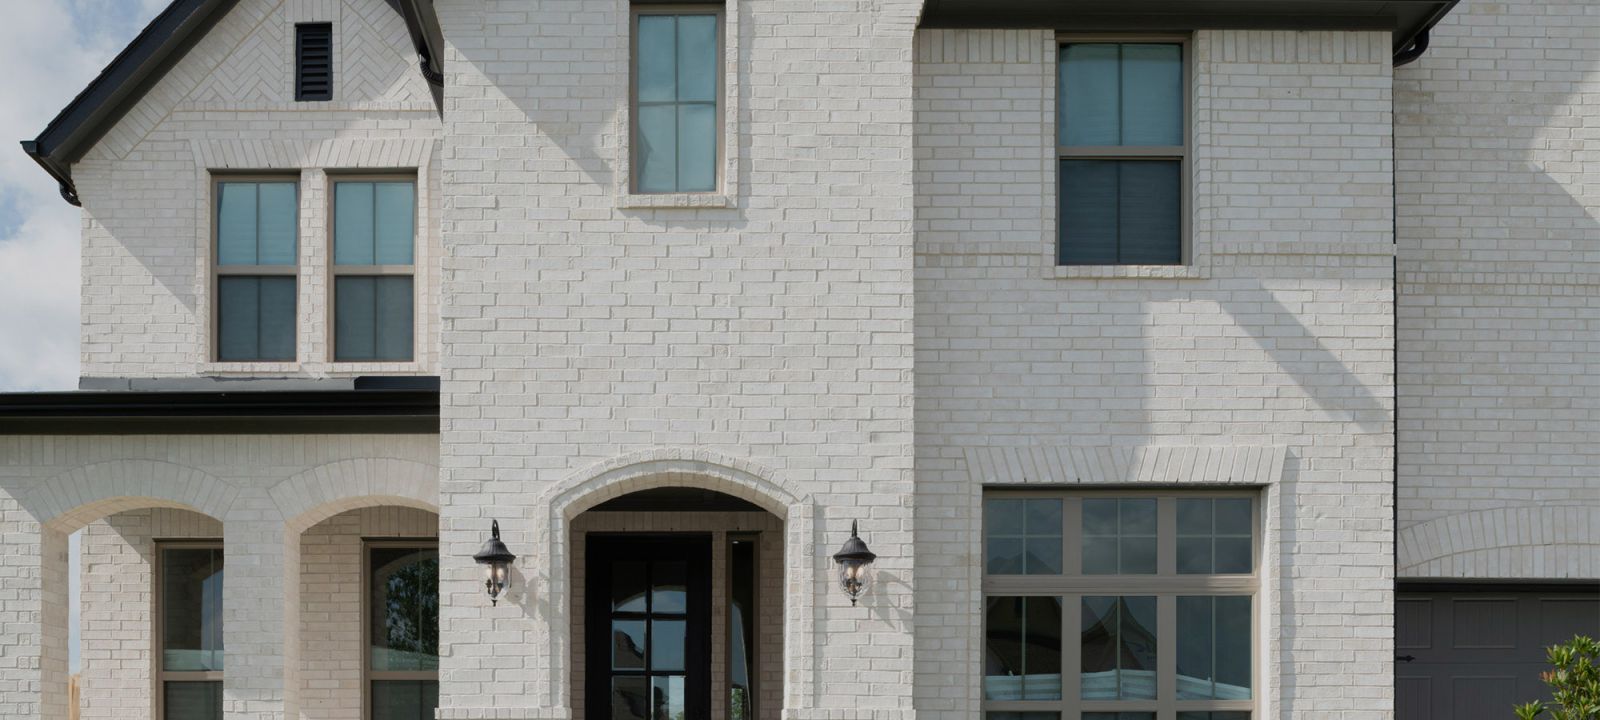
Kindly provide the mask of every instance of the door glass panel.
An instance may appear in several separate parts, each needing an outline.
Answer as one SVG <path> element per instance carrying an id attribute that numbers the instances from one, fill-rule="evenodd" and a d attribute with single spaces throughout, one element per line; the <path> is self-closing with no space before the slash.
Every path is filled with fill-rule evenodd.
<path id="1" fill-rule="evenodd" d="M 646 563 L 639 561 L 619 561 L 613 563 L 612 578 L 612 607 L 614 612 L 647 612 L 647 599 L 648 579 L 646 573 Z"/>
<path id="2" fill-rule="evenodd" d="M 224 572 L 221 548 L 173 548 L 162 551 L 162 668 L 169 671 L 219 671 L 223 669 L 222 592 Z M 204 692 L 204 688 L 180 688 L 178 692 Z"/>
<path id="3" fill-rule="evenodd" d="M 175 682 L 165 682 L 163 692 L 163 710 L 165 720 L 222 720 L 222 681 L 186 682 Z"/>
<path id="4" fill-rule="evenodd" d="M 371 720 L 433 720 L 438 706 L 438 682 L 429 680 L 378 680 L 372 682 L 371 703 Z"/>
<path id="5" fill-rule="evenodd" d="M 684 671 L 685 649 L 687 622 L 682 620 L 651 620 L 650 668 L 654 671 Z"/>
<path id="6" fill-rule="evenodd" d="M 1246 596 L 1180 596 L 1177 600 L 1178 643 L 1177 686 L 1179 699 L 1208 699 L 1247 700 L 1251 698 L 1250 636 L 1250 598 Z"/>
<path id="7" fill-rule="evenodd" d="M 657 561 L 652 565 L 652 613 L 683 613 L 687 611 L 686 574 L 686 563 L 681 561 Z"/>
<path id="8" fill-rule="evenodd" d="M 755 662 L 755 586 L 756 580 L 755 541 L 751 539 L 731 540 L 729 547 L 730 578 L 729 587 L 729 645 L 728 650 L 731 666 L 729 676 L 729 696 L 730 720 L 751 720 L 755 717 L 756 705 L 754 694 Z"/>
<path id="9" fill-rule="evenodd" d="M 1082 600 L 1081 652 L 1082 656 L 1081 695 L 1084 700 L 1155 699 L 1156 695 L 1156 649 L 1157 645 L 1156 598 L 1145 596 L 1085 596 Z"/>
<path id="10" fill-rule="evenodd" d="M 621 676 L 612 678 L 611 708 L 613 720 L 655 720 L 649 710 L 650 701 L 647 695 L 647 678 L 640 676 Z"/>
<path id="11" fill-rule="evenodd" d="M 439 615 L 438 554 L 435 548 L 374 547 L 371 551 L 371 565 L 370 666 L 373 671 L 432 671 L 438 669 L 438 621 Z"/>
<path id="12" fill-rule="evenodd" d="M 984 688 L 985 698 L 992 700 L 1055 700 L 1061 698 L 1061 600 L 1054 597 L 998 597 L 988 599 Z"/>
<path id="13" fill-rule="evenodd" d="M 612 620 L 613 653 L 612 669 L 633 670 L 643 669 L 646 643 L 645 632 L 646 623 L 642 620 Z"/>
<path id="14" fill-rule="evenodd" d="M 685 720 L 685 678 L 681 676 L 656 676 L 652 680 L 651 720 Z"/>

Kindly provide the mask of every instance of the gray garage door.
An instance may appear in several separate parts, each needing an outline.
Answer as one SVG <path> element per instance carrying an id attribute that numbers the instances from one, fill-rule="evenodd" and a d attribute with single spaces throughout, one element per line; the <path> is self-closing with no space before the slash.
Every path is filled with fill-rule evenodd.
<path id="1" fill-rule="evenodd" d="M 1538 673 L 1545 668 L 1545 647 L 1581 633 L 1600 638 L 1600 596 L 1593 592 L 1573 592 L 1566 588 L 1550 592 L 1501 591 L 1489 587 L 1423 592 L 1400 592 L 1396 609 L 1396 720 L 1506 720 L 1514 717 L 1512 706 L 1534 699 L 1548 698 Z"/>

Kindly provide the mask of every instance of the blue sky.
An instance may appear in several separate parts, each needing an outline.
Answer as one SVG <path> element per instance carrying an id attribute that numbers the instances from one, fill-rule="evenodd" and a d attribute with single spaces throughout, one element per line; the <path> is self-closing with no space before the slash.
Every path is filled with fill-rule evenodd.
<path id="1" fill-rule="evenodd" d="M 165 4 L 165 0 L 30 0 L 6 3 L 5 23 L 0 23 L 0 66 L 7 70 L 0 78 L 0 391 L 74 389 L 78 373 L 79 211 L 60 200 L 55 183 L 22 152 L 16 143 L 34 137 Z M 71 667 L 78 669 L 78 537 L 74 535 L 69 550 Z"/>
<path id="2" fill-rule="evenodd" d="M 7 70 L 0 78 L 0 391 L 74 389 L 78 373 L 79 211 L 60 200 L 55 183 L 22 152 L 16 142 L 34 137 L 165 4 L 167 0 L 31 0 L 6 3 L 5 23 L 0 23 L 0 66 Z"/>

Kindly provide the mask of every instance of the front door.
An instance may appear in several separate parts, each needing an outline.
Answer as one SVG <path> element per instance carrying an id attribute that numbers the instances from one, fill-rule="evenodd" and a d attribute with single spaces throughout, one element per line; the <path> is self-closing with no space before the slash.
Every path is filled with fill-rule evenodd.
<path id="1" fill-rule="evenodd" d="M 710 591 L 711 539 L 709 535 L 589 534 L 587 543 L 586 632 L 586 720 L 710 720 Z"/>

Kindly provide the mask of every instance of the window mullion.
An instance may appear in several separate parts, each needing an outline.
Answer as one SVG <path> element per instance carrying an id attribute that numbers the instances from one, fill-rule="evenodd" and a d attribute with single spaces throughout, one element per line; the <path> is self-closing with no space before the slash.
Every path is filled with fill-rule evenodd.
<path id="1" fill-rule="evenodd" d="M 1064 720 L 1076 720 L 1081 712 L 1082 632 L 1081 595 L 1064 595 L 1062 599 L 1062 611 L 1064 616 L 1061 623 L 1063 640 L 1062 675 L 1062 708 L 1064 712 Z"/>

